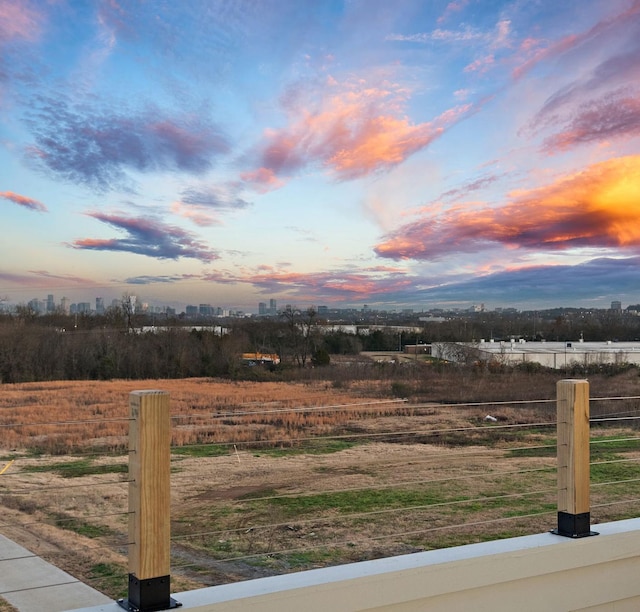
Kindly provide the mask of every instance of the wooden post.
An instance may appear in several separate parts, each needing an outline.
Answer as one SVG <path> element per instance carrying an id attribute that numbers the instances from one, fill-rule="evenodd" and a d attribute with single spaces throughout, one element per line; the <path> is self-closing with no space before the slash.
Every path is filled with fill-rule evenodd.
<path id="1" fill-rule="evenodd" d="M 118 600 L 119 605 L 128 611 L 149 612 L 171 609 L 179 605 L 170 596 L 170 450 L 171 430 L 168 392 L 155 391 L 135 391 L 130 393 L 129 474 L 129 576 L 128 600 Z"/>
<path id="2" fill-rule="evenodd" d="M 568 379 L 557 382 L 557 424 L 558 496 L 558 527 L 553 532 L 559 535 L 575 538 L 598 534 L 590 530 L 590 511 L 589 488 L 590 475 L 589 458 L 589 384 L 587 380 L 576 380 Z"/>

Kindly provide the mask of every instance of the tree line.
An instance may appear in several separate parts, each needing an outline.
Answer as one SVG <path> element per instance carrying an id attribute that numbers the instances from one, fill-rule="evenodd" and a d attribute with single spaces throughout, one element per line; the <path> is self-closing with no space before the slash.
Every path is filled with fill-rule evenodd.
<path id="1" fill-rule="evenodd" d="M 43 380 L 179 378 L 194 377 L 258 377 L 258 372 L 249 374 L 241 359 L 242 352 L 278 353 L 282 364 L 271 368 L 281 374 L 291 370 L 329 365 L 333 355 L 356 355 L 362 351 L 392 351 L 401 349 L 403 345 L 436 342 L 477 342 L 482 338 L 507 339 L 512 336 L 529 340 L 575 340 L 583 336 L 586 341 L 615 339 L 620 340 L 637 340 L 640 336 L 640 317 L 615 315 L 605 311 L 595 315 L 578 309 L 556 312 L 550 317 L 532 313 L 501 315 L 497 313 L 477 313 L 450 317 L 444 322 L 395 322 L 415 325 L 419 331 L 399 333 L 390 327 L 353 334 L 342 331 L 323 332 L 318 324 L 322 322 L 314 309 L 283 311 L 279 317 L 230 320 L 224 323 L 225 333 L 218 333 L 212 329 L 195 329 L 178 319 L 158 321 L 143 314 L 134 314 L 118 308 L 110 309 L 103 315 L 86 315 L 70 316 L 59 312 L 37 317 L 26 308 L 14 314 L 0 314 L 0 382 L 11 383 Z M 154 333 L 141 333 L 142 326 L 159 324 Z"/>

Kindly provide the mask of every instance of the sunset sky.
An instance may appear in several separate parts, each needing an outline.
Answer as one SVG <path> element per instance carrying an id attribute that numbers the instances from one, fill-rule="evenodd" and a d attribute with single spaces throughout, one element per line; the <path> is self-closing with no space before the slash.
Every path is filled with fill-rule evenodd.
<path id="1" fill-rule="evenodd" d="M 183 0 L 0 0 L 0 299 L 14 304 L 51 295 L 76 301 L 111 300 L 129 292 L 154 305 L 209 304 L 251 312 L 273 297 L 281 304 L 427 309 L 470 306 L 534 308 L 557 306 L 607 307 L 614 298 L 625 305 L 640 303 L 640 0 Z"/>

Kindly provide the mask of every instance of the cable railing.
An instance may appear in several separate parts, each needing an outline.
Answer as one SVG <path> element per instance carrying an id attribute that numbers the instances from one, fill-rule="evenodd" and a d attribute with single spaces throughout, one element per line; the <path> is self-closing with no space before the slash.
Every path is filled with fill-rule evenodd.
<path id="1" fill-rule="evenodd" d="M 235 579 L 277 571 L 286 571 L 369 558 L 402 550 L 417 550 L 547 530 L 558 511 L 558 474 L 556 434 L 559 421 L 547 413 L 547 406 L 561 403 L 559 399 L 535 401 L 409 404 L 405 401 L 356 402 L 308 406 L 270 407 L 169 415 L 167 454 L 173 500 L 169 566 L 174 583 L 209 585 L 220 581 L 221 572 Z M 104 441 L 87 435 L 87 445 L 77 445 L 62 462 L 58 456 L 15 451 L 0 457 L 0 497 L 7 510 L 0 523 L 3 532 L 61 530 L 76 535 L 77 555 L 87 555 L 104 550 L 108 561 L 88 560 L 84 580 L 111 589 L 118 578 L 126 588 L 126 559 L 141 542 L 129 536 L 128 523 L 141 512 L 128 498 L 126 489 L 141 479 L 130 471 L 116 479 L 112 470 L 139 460 L 143 450 L 110 441 L 112 452 L 105 452 Z M 615 404 L 640 399 L 634 396 L 589 399 L 603 409 L 591 420 L 591 510 L 598 512 L 597 522 L 628 513 L 640 500 L 640 436 L 632 435 L 639 409 L 615 410 Z M 39 429 L 40 447 L 61 428 L 72 426 L 92 431 L 100 418 L 44 420 L 33 423 L 0 422 L 0 432 Z M 212 427 L 214 441 L 185 444 L 184 426 L 195 436 Z M 104 418 L 104 423 L 139 427 L 138 416 Z M 287 418 L 300 419 L 289 428 L 255 429 Z M 498 411 L 517 407 L 524 422 L 511 422 L 515 415 L 502 416 Z M 454 420 L 456 409 L 475 410 L 459 423 Z M 58 550 L 45 553 L 62 564 L 66 553 Z M 224 418 L 236 421 L 223 431 L 215 428 Z M 285 473 L 303 469 L 302 478 L 285 478 Z M 439 422 L 440 412 L 450 411 L 453 421 Z M 485 410 L 499 415 L 494 422 L 482 419 Z M 57 511 L 41 501 L 43 496 L 58 505 Z M 319 415 L 340 419 L 317 423 Z M 113 509 L 112 502 L 128 508 Z M 18 461 L 5 469 L 14 456 Z"/>

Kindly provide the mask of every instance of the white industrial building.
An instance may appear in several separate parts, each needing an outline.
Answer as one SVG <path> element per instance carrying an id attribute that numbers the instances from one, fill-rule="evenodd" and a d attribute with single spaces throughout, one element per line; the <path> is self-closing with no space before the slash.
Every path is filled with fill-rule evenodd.
<path id="1" fill-rule="evenodd" d="M 562 369 L 577 364 L 586 366 L 596 364 L 616 364 L 627 363 L 640 364 L 640 342 L 587 342 L 580 340 L 573 342 L 528 342 L 516 339 L 509 341 L 482 340 L 478 343 L 433 343 L 431 348 L 432 356 L 451 361 L 461 361 L 478 360 L 489 361 L 493 360 L 508 364 L 527 362 L 534 362 L 550 368 Z"/>

